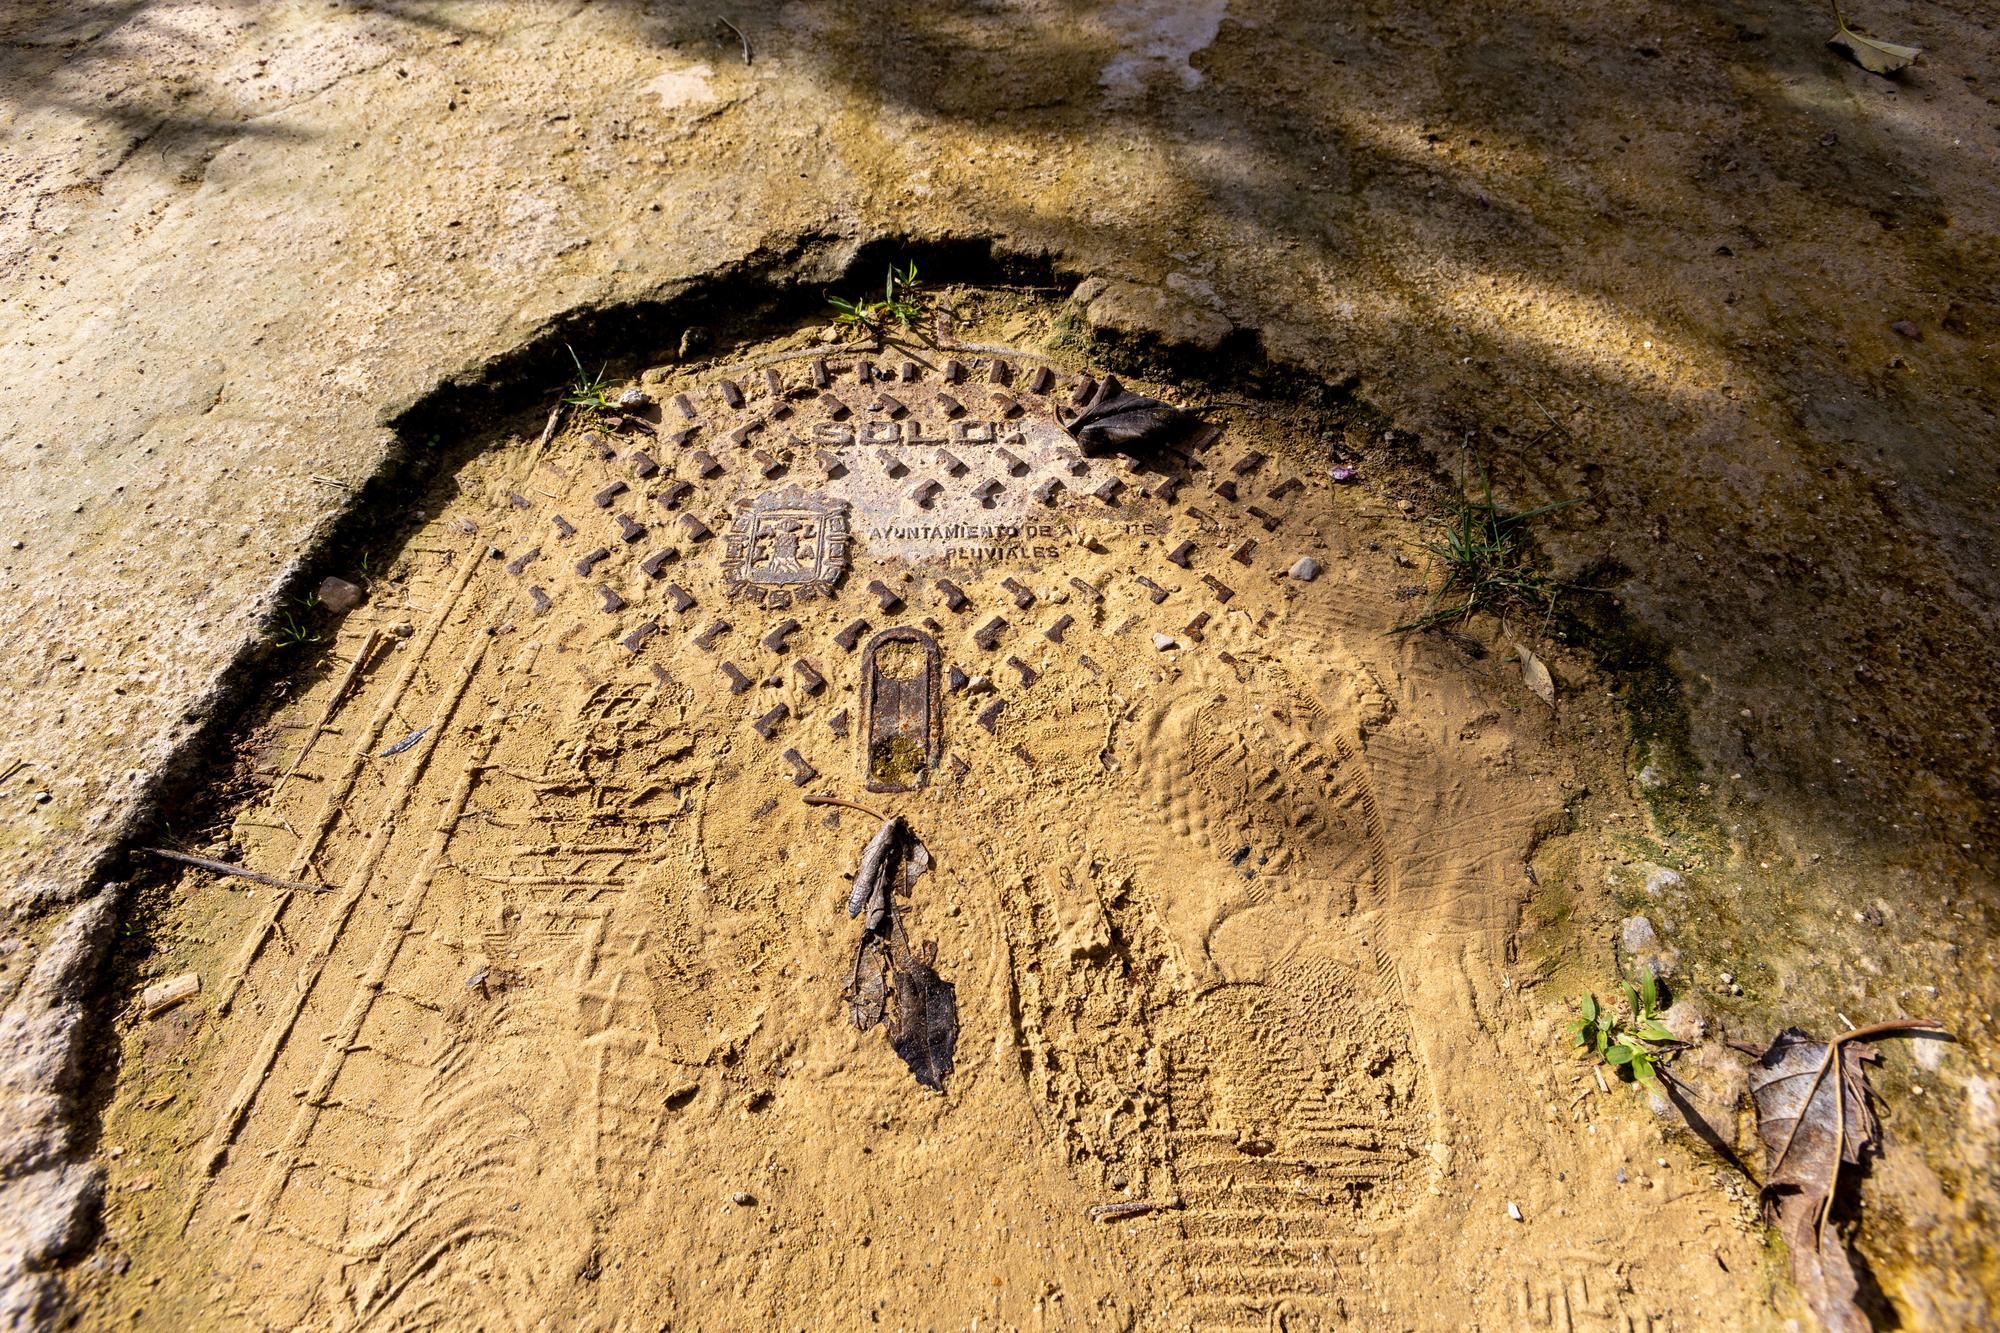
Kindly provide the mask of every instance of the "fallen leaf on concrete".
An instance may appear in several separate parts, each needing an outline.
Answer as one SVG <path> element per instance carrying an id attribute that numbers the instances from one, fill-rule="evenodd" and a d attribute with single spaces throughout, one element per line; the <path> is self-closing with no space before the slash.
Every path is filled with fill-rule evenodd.
<path id="1" fill-rule="evenodd" d="M 1521 664 L 1523 678 L 1528 687 L 1551 708 L 1556 707 L 1556 696 L 1553 678 L 1547 667 L 1538 656 L 1517 641 L 1513 645 Z"/>
<path id="2" fill-rule="evenodd" d="M 1852 1030 L 1821 1044 L 1796 1027 L 1782 1030 L 1748 1073 L 1748 1083 L 1757 1116 L 1759 1137 L 1766 1147 L 1766 1177 L 1761 1195 L 1765 1218 L 1781 1232 L 1789 1247 L 1792 1277 L 1801 1294 L 1832 1333 L 1862 1333 L 1872 1326 L 1857 1302 L 1859 1283 L 1846 1247 L 1826 1226 L 1839 1193 L 1842 1166 L 1860 1167 L 1876 1146 L 1880 1127 L 1870 1107 L 1864 1064 L 1878 1055 L 1864 1038 L 1902 1031 L 1943 1031 L 1927 1020 L 1904 1020 Z"/>
<path id="3" fill-rule="evenodd" d="M 883 1021 L 886 1011 L 889 974 L 889 952 L 887 940 L 879 934 L 866 933 L 859 944 L 845 997 L 849 1005 L 850 1019 L 857 1030 L 865 1032 Z"/>
<path id="4" fill-rule="evenodd" d="M 1125 390 L 1114 377 L 1107 377 L 1091 400 L 1066 427 L 1085 449 L 1116 451 L 1169 443 L 1185 432 L 1189 419 L 1178 409 L 1166 403 Z"/>
<path id="5" fill-rule="evenodd" d="M 1846 55 L 1864 70 L 1877 75 L 1886 76 L 1906 68 L 1920 56 L 1922 49 L 1882 41 L 1853 32 L 1846 24 L 1837 2 L 1833 7 L 1837 25 L 1836 35 L 1828 39 L 1828 45 Z"/>

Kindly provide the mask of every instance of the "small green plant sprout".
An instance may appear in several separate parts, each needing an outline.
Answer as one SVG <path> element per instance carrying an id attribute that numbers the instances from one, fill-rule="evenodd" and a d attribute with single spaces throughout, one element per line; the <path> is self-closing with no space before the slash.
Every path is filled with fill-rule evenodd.
<path id="1" fill-rule="evenodd" d="M 1618 1075 L 1655 1088 L 1664 1060 L 1683 1044 L 1659 1020 L 1659 986 L 1653 971 L 1647 968 L 1639 986 L 1623 980 L 1620 984 L 1631 1016 L 1624 1020 L 1600 1006 L 1594 994 L 1587 993 L 1579 999 L 1578 1017 L 1565 1026 L 1574 1046 L 1610 1065 Z"/>
<path id="2" fill-rule="evenodd" d="M 574 350 L 565 344 L 575 367 L 575 376 L 563 400 L 566 404 L 593 413 L 613 411 L 616 406 L 610 394 L 610 385 L 606 376 L 607 362 L 593 375 L 587 372 Z"/>
<path id="3" fill-rule="evenodd" d="M 928 303 L 919 283 L 916 264 L 912 260 L 900 269 L 893 264 L 889 265 L 881 299 L 852 301 L 836 296 L 828 296 L 828 303 L 836 310 L 835 323 L 879 333 L 885 324 L 892 319 L 906 329 L 913 328 L 921 321 Z"/>
<path id="4" fill-rule="evenodd" d="M 297 609 L 279 608 L 273 615 L 267 626 L 267 633 L 280 648 L 294 648 L 317 642 L 320 637 L 313 627 L 310 616 L 317 599 L 309 595 Z"/>
<path id="5" fill-rule="evenodd" d="M 1529 525 L 1537 518 L 1580 502 L 1576 500 L 1555 501 L 1520 513 L 1509 512 L 1494 502 L 1490 476 L 1483 473 L 1484 499 L 1460 497 L 1435 540 L 1427 543 L 1436 585 L 1422 615 L 1394 627 L 1392 633 L 1437 629 L 1466 620 L 1482 610 L 1504 618 L 1508 612 L 1536 611 L 1546 616 L 1553 608 L 1559 585 L 1531 566 L 1524 539 Z"/>

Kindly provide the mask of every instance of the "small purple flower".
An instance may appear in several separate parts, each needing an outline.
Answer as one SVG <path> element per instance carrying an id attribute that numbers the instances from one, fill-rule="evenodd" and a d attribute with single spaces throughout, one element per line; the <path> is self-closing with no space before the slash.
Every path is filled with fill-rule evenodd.
<path id="1" fill-rule="evenodd" d="M 1331 469 L 1330 476 L 1335 482 L 1343 484 L 1353 483 L 1358 480 L 1358 468 L 1342 464 Z"/>

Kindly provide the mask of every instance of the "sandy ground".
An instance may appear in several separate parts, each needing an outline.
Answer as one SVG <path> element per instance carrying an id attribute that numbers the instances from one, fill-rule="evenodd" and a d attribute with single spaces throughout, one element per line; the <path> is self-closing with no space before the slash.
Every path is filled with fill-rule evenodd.
<path id="1" fill-rule="evenodd" d="M 0 225 L 11 390 L 1 438 L 10 715 L 0 760 L 9 805 L 6 1132 L 9 1299 L 19 1311 L 51 1297 L 50 1271 L 88 1253 L 95 1171 L 135 1199 L 98 1117 L 131 1090 L 105 1085 L 77 1118 L 78 1052 L 107 1033 L 97 959 L 120 905 L 102 886 L 256 643 L 285 584 L 396 446 L 399 410 L 560 329 L 592 355 L 642 356 L 612 323 L 565 325 L 569 312 L 656 310 L 708 274 L 825 282 L 870 238 L 974 237 L 1143 285 L 1099 324 L 1211 346 L 1230 329 L 1328 381 L 1347 377 L 1407 435 L 1351 440 L 1379 502 L 1435 507 L 1422 457 L 1466 473 L 1484 463 L 1510 503 L 1585 498 L 1543 534 L 1562 574 L 1618 588 L 1623 616 L 1554 661 L 1574 710 L 1608 709 L 1595 736 L 1509 737 L 1579 767 L 1565 863 L 1510 930 L 1570 988 L 1609 980 L 1620 919 L 1644 912 L 1670 944 L 1711 1022 L 1739 1036 L 1925 1011 L 1965 1039 L 1927 1064 L 1888 1053 L 1889 1154 L 1863 1193 L 1880 1305 L 1915 1327 L 1979 1323 L 1993 1292 L 1992 948 L 1995 176 L 1992 18 L 1971 5 L 1882 5 L 1856 20 L 1929 53 L 1900 83 L 1868 77 L 1823 49 L 1824 15 L 1795 5 L 1522 6 L 1501 18 L 1452 6 L 1011 6 L 878 12 L 757 4 L 732 13 L 755 57 L 706 12 L 622 4 L 242 6 L 221 3 L 15 6 L 5 17 L 8 195 Z M 1563 998 L 1551 981 L 1503 1022 L 1462 990 L 1411 1024 L 1408 1049 L 1446 1115 L 1483 1037 L 1526 1081 L 1572 1077 L 1547 1040 Z M 1401 705 L 1385 731 L 1477 714 L 1463 657 L 1382 667 L 1368 618 L 1323 626 Z M 1045 1247 L 1122 1244 L 1076 1220 L 1098 1177 L 1023 1155 L 1051 1215 Z M 1170 911 L 1161 941 L 1155 1048 L 1170 1049 L 1204 980 Z M 204 1002 L 180 1019 L 221 1080 L 175 1094 L 210 1111 L 249 1031 Z M 1787 1308 L 1758 1263 L 1728 1281 L 1674 1271 L 1722 1321 Z M 1550 1190 L 1586 1188 L 1520 1116 L 1494 1151 Z M 1516 1235 L 1457 1157 L 1439 1168 L 1476 1247 Z M 1024 1075 L 1017 1127 L 1034 1142 L 1062 1142 L 1063 1098 Z M 1398 975 L 1406 1004 L 1436 977 L 1489 981 L 1502 945 L 1482 957 Z M 176 935 L 158 957 L 122 963 L 115 995 L 195 962 Z M 968 1089 L 996 1038 L 966 964 Z M 1532 810 L 1498 778 L 1466 798 L 1477 811 Z M 1658 1129 L 1599 1117 L 1641 1164 Z M 1407 881 L 1419 923 L 1448 877 L 1435 867 Z M 1662 1247 L 1709 1233 L 1692 1211 L 1658 1220 Z M 1003 902 L 966 891 L 959 921 L 996 920 Z M 205 930 L 229 956 L 261 917 Z M 1078 1293 L 1111 1267 L 1102 1250 L 1074 1261 Z M 1131 866 L 1130 911 L 1145 922 L 1149 867 Z M 1645 1312 L 1689 1308 L 1630 1279 Z M 1397 966 L 1428 926 L 1378 944 Z M 1617 1198 L 1573 1205 L 1605 1219 L 1634 1216 Z M 1404 778 L 1451 766 L 1417 745 Z M 1499 898 L 1458 907 L 1501 930 Z M 297 1136 L 247 1111 L 244 1132 Z M 720 1106 L 718 1079 L 688 1105 Z"/>
<path id="2" fill-rule="evenodd" d="M 256 789 L 232 830 L 248 861 L 340 887 L 328 895 L 255 891 L 196 873 L 173 888 L 152 943 L 205 979 L 200 1011 L 133 1024 L 104 1135 L 120 1152 L 108 1227 L 130 1268 L 84 1301 L 92 1318 L 262 1326 L 823 1326 L 871 1318 L 893 1327 L 1739 1326 L 1767 1312 L 1758 1235 L 1706 1163 L 1629 1120 L 1636 1094 L 1549 1059 L 1515 949 L 1530 850 L 1578 784 L 1548 711 L 1509 665 L 1383 632 L 1410 612 L 1407 518 L 1363 491 L 1334 492 L 1313 434 L 1241 410 L 1213 443 L 1144 468 L 1082 456 L 1052 416 L 1080 382 L 1068 373 L 1030 391 L 1032 361 L 966 356 L 960 385 L 932 349 L 888 349 L 893 385 L 857 381 L 863 357 L 827 358 L 828 399 L 796 357 L 732 409 L 714 380 L 659 385 L 702 406 L 692 430 L 670 398 L 657 435 L 577 429 L 473 455 L 342 633 L 354 652 L 379 628 L 391 641 L 318 737 L 339 674 L 277 707 L 243 747 Z M 906 817 L 935 861 L 911 892 L 906 929 L 956 991 L 962 1029 L 942 1096 L 921 1089 L 882 1037 L 845 1021 L 857 929 L 839 909 L 872 819 L 802 801 L 820 790 Z M 741 524 L 756 501 L 843 507 L 832 593 L 761 605 L 725 580 L 762 546 Z M 912 791 L 879 792 L 877 679 L 935 674 Z M 930 635 L 935 665 L 865 667 L 883 631 Z M 1569 726 L 1616 730 L 1601 701 Z M 1125 1202 L 1151 1210 L 1106 1222 L 1091 1211 Z"/>

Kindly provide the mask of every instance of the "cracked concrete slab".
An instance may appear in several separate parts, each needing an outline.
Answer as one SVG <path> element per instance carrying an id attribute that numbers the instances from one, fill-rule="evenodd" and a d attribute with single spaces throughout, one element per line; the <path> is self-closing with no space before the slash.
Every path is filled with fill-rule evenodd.
<path id="1" fill-rule="evenodd" d="M 1904 1006 L 1938 986 L 1967 1045 L 1951 1087 L 1988 1079 L 1992 968 L 1958 960 L 1990 953 L 1995 659 L 1995 296 L 2000 274 L 1990 25 L 1976 6 L 1884 4 L 1869 20 L 1928 53 L 1902 81 L 1874 79 L 1826 52 L 1818 11 L 1735 0 L 1708 6 L 1531 4 L 1498 16 L 1444 3 L 1321 8 L 1241 2 L 1155 43 L 1136 4 L 1114 21 L 1062 0 L 873 11 L 762 2 L 732 12 L 752 51 L 703 11 L 644 4 L 209 3 L 17 4 L 2 18 L 0 342 L 10 374 L 0 421 L 0 622 L 10 709 L 0 739 L 9 1018 L 56 1012 L 37 960 L 111 918 L 101 881 L 264 637 L 264 623 L 366 481 L 405 447 L 394 426 L 407 407 L 595 311 L 645 308 L 730 271 L 762 283 L 829 285 L 864 241 L 972 238 L 1175 300 L 1090 318 L 1108 333 L 1157 320 L 1252 332 L 1273 359 L 1353 383 L 1446 466 L 1523 506 L 1585 498 L 1543 536 L 1561 572 L 1616 589 L 1685 690 L 1684 748 L 1659 738 L 1635 689 L 1632 758 L 1701 810 L 1725 852 L 1661 923 L 1669 943 L 1763 978 L 1742 1020 Z M 1990 1308 L 1995 1256 L 1961 1229 L 1995 1182 L 1945 1120 L 1935 1144 L 1884 1175 L 1884 1289 L 1905 1318 L 1957 1323 Z M 60 1149 L 53 1171 L 5 1187 L 86 1205 L 88 1166 Z M 54 1077 L 8 1117 L 33 1139 L 68 1114 Z M 1788 923 L 1776 941 L 1729 921 L 1742 898 Z M 1363 472 L 1388 471 L 1410 436 L 1368 442 Z M 53 1248 L 39 1240 L 12 1271 L 45 1280 Z M 1823 976 L 1823 956 L 1867 959 L 1854 976 Z"/>

